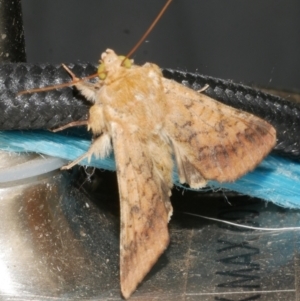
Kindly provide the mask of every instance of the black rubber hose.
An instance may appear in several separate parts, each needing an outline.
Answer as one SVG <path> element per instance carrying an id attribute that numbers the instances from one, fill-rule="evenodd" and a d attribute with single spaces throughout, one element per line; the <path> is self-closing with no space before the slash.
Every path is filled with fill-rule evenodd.
<path id="1" fill-rule="evenodd" d="M 90 104 L 74 89 L 69 87 L 57 90 L 46 92 L 22 95 L 17 97 L 18 92 L 23 90 L 66 82 L 70 81 L 70 77 L 62 67 L 48 64 L 39 65 L 23 64 L 2 64 L 0 67 L 0 111 L 1 117 L 0 126 L 0 130 L 33 129 L 51 129 L 73 121 L 87 119 Z M 95 72 L 95 66 L 88 64 L 80 64 L 82 65 L 70 66 L 73 71 L 79 76 L 85 76 Z"/>
<path id="2" fill-rule="evenodd" d="M 62 67 L 48 64 L 39 65 L 23 64 L 1 64 L 0 69 L 0 130 L 51 129 L 74 121 L 87 119 L 90 104 L 73 88 L 65 88 L 53 91 L 16 96 L 19 91 L 56 84 L 69 81 L 70 77 Z M 274 151 L 299 161 L 300 155 L 299 135 L 300 131 L 300 103 L 288 101 L 278 96 L 268 94 L 244 85 L 202 75 L 167 69 L 163 69 L 164 76 L 175 80 L 197 90 L 206 84 L 210 86 L 204 93 L 219 101 L 261 117 L 271 123 L 277 129 L 278 141 Z M 92 64 L 70 64 L 70 69 L 80 78 L 96 72 L 96 66 Z"/>

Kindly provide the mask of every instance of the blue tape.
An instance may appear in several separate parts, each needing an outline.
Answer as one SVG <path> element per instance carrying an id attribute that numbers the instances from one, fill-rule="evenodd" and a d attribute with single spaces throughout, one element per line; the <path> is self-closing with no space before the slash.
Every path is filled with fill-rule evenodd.
<path id="1" fill-rule="evenodd" d="M 288 159 L 273 155 L 269 155 L 256 169 L 233 183 L 220 183 L 213 181 L 209 182 L 209 186 L 215 189 L 221 188 L 235 191 L 242 194 L 260 198 L 274 203 L 280 206 L 290 208 L 300 208 L 300 164 L 292 161 Z M 72 161 L 87 151 L 91 143 L 91 138 L 85 131 L 81 133 L 77 131 L 67 131 L 59 133 L 54 133 L 47 131 L 38 130 L 36 131 L 6 131 L 0 132 L 0 149 L 12 152 L 34 152 L 48 155 Z M 81 165 L 87 165 L 112 171 L 115 170 L 115 163 L 113 155 L 101 160 L 92 159 L 89 164 L 86 159 L 81 162 Z M 174 170 L 174 183 L 180 186 L 177 173 Z"/>

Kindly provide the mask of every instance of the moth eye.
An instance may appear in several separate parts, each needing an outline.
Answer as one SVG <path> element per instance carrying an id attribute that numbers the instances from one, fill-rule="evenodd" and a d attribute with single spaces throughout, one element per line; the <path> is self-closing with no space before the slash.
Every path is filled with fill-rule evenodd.
<path id="1" fill-rule="evenodd" d="M 103 62 L 99 65 L 97 73 L 99 78 L 102 80 L 104 80 L 105 79 L 107 75 L 105 65 Z"/>
<path id="2" fill-rule="evenodd" d="M 122 66 L 126 68 L 131 68 L 132 64 L 130 59 L 129 59 L 124 56 L 119 56 L 119 57 L 122 61 Z"/>

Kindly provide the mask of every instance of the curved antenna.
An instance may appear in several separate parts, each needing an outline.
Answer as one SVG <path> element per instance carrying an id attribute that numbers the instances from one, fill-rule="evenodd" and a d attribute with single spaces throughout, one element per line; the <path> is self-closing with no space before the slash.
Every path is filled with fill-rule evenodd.
<path id="1" fill-rule="evenodd" d="M 38 92 L 49 91 L 55 89 L 71 86 L 72 86 L 80 82 L 99 76 L 99 72 L 89 76 L 79 79 L 74 80 L 74 76 L 72 81 L 70 82 L 46 87 L 27 90 L 21 91 L 17 94 L 17 96 L 21 95 L 34 93 Z M 155 19 L 147 30 L 141 38 L 131 50 L 125 57 L 122 62 L 121 64 L 122 66 L 125 61 L 125 60 L 129 58 L 138 48 L 150 33 L 162 16 L 170 4 L 171 4 L 172 0 L 168 0 Z"/>
<path id="2" fill-rule="evenodd" d="M 69 82 L 45 87 L 32 89 L 21 91 L 17 93 L 17 96 L 26 94 L 30 94 L 39 92 L 50 91 L 52 90 L 70 86 L 72 86 L 80 82 L 93 78 L 98 76 L 98 73 L 96 73 L 82 78 L 81 79 L 73 80 Z"/>
<path id="3" fill-rule="evenodd" d="M 155 19 L 147 30 L 141 38 L 137 43 L 130 51 L 125 57 L 123 61 L 122 60 L 122 64 L 123 66 L 123 62 L 131 56 L 138 48 L 143 42 L 155 26 L 157 23 L 161 18 L 164 13 L 172 1 L 173 0 L 168 0 Z"/>

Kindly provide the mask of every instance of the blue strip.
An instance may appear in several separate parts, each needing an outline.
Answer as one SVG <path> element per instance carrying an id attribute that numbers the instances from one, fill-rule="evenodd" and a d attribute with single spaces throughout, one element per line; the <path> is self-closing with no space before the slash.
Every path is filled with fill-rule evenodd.
<path id="1" fill-rule="evenodd" d="M 222 188 L 238 192 L 242 194 L 260 198 L 288 208 L 300 208 L 300 164 L 292 161 L 288 159 L 273 155 L 269 155 L 254 171 L 249 173 L 240 179 L 233 183 L 219 183 L 215 181 L 209 182 L 209 186 L 215 189 Z M 58 133 L 38 130 L 39 131 L 8 131 L 0 132 L 0 149 L 13 152 L 34 152 L 62 158 L 71 161 L 75 159 L 87 151 L 92 141 L 85 131 L 83 133 L 70 131 Z M 92 159 L 90 163 L 85 160 L 80 163 L 83 165 L 88 165 L 107 170 L 115 170 L 115 163 L 113 155 L 105 159 L 101 160 Z M 177 173 L 174 171 L 174 184 L 179 185 Z"/>

